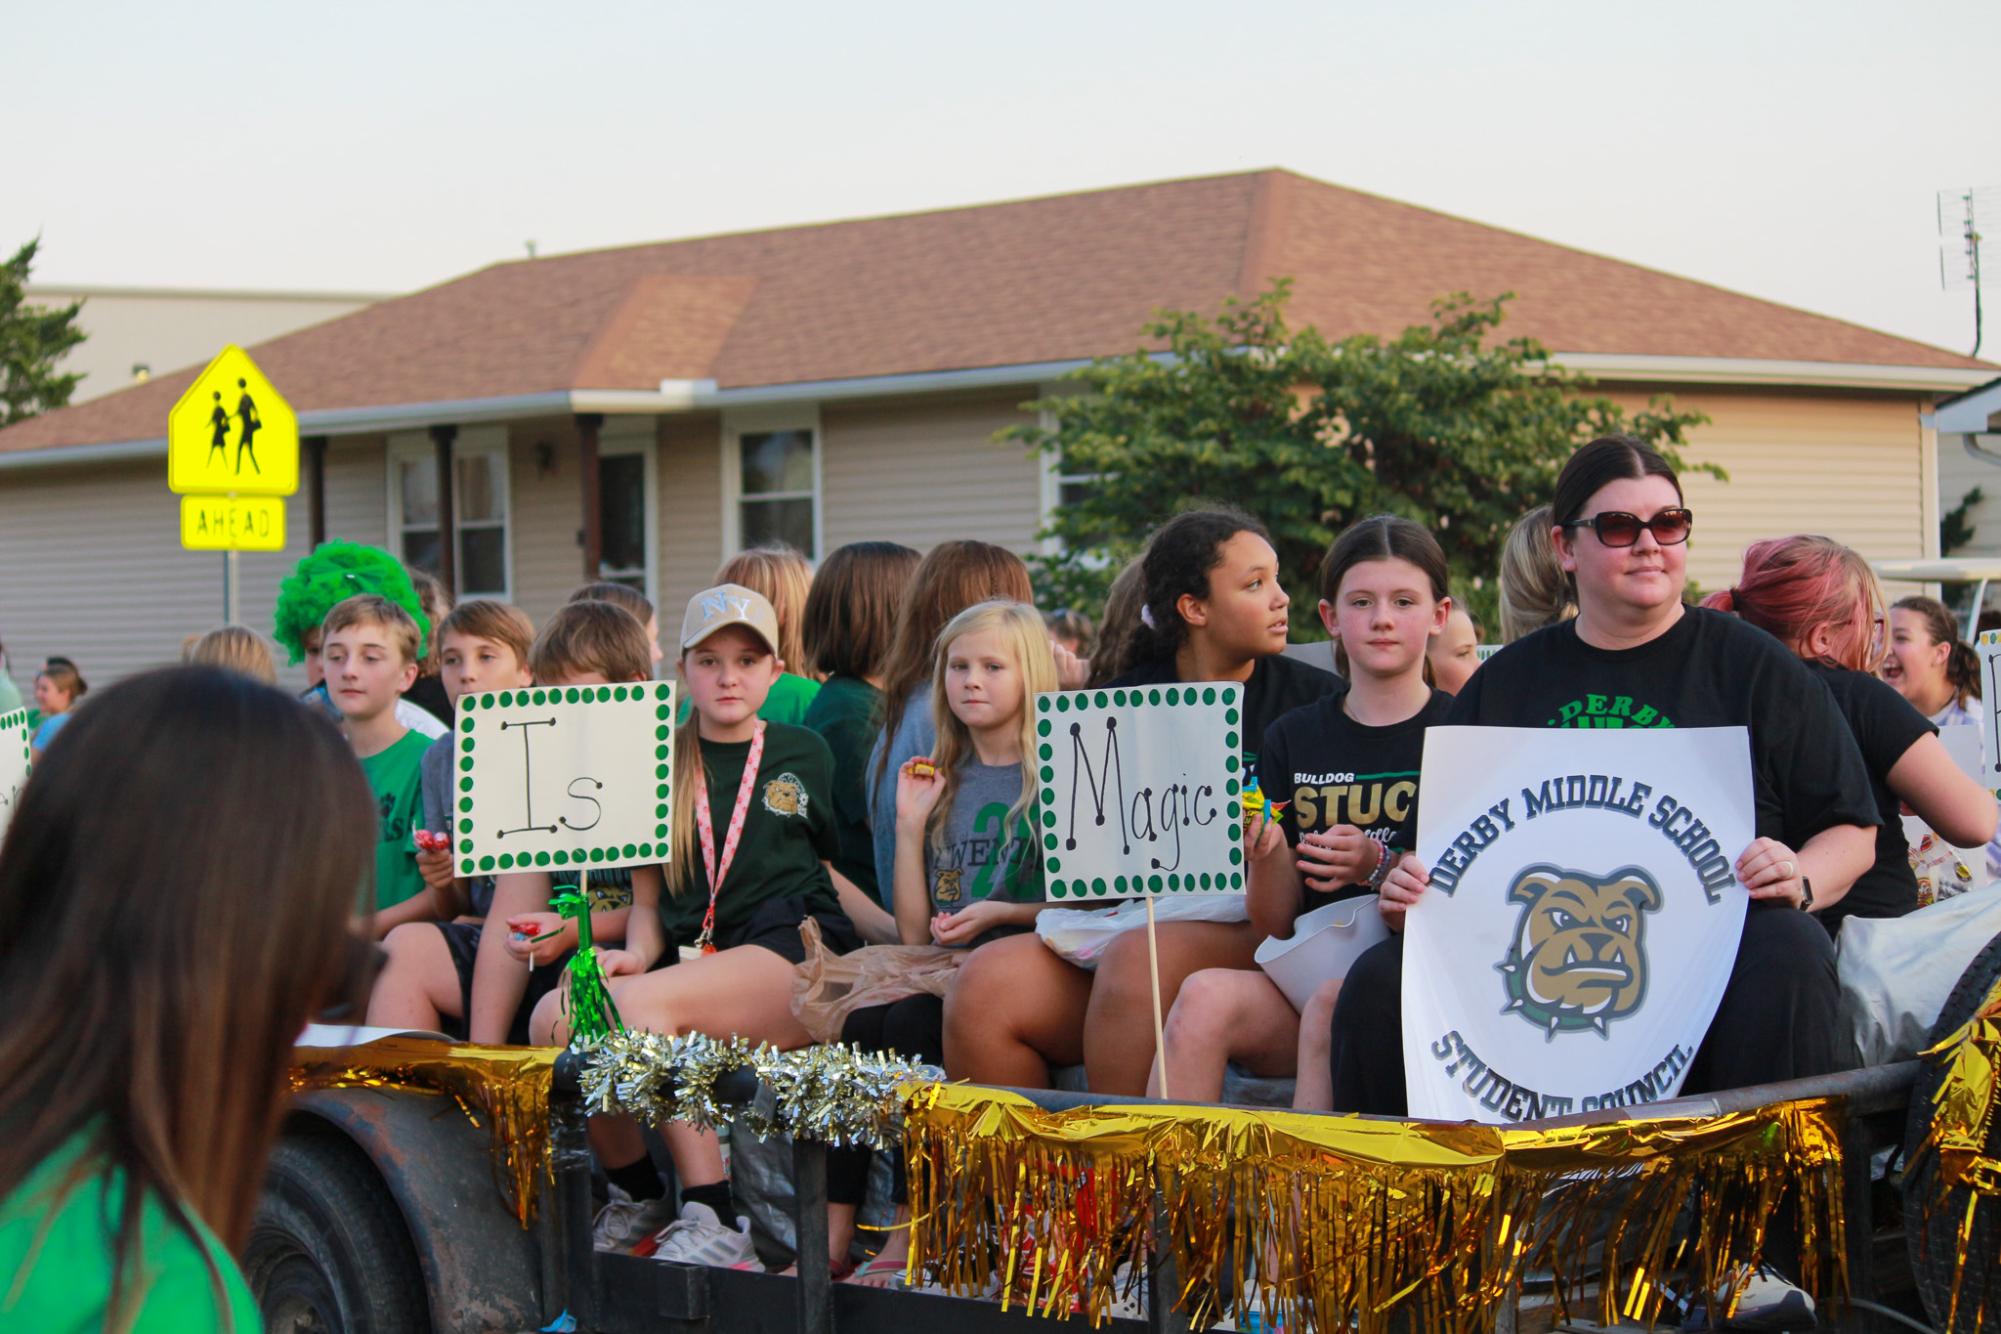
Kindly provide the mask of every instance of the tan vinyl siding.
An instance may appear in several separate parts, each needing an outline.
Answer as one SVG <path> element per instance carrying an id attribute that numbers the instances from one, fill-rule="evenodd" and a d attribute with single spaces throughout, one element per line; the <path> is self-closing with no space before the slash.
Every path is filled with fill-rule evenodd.
<path id="1" fill-rule="evenodd" d="M 721 434 L 719 417 L 706 415 L 662 417 L 658 445 L 658 610 L 662 644 L 669 660 L 661 665 L 665 675 L 678 655 L 675 639 L 688 598 L 709 585 L 723 559 L 722 518 Z"/>
<path id="2" fill-rule="evenodd" d="M 178 543 L 179 498 L 168 492 L 163 459 L 74 469 L 8 473 L 0 478 L 0 568 L 8 572 L 0 588 L 0 633 L 25 698 L 38 666 L 52 653 L 72 657 L 93 689 L 138 670 L 178 660 L 183 636 L 211 628 L 223 621 L 222 554 L 185 552 Z M 244 602 L 244 619 L 268 631 L 268 604 L 260 621 L 252 604 Z"/>
<path id="3" fill-rule="evenodd" d="M 1851 545 L 1869 559 L 1914 558 L 1927 553 L 1924 448 L 1917 399 L 1894 396 L 1691 388 L 1674 391 L 1675 406 L 1705 412 L 1712 421 L 1692 432 L 1689 459 L 1719 463 L 1730 476 L 1727 482 L 1692 473 L 1684 478 L 1684 491 L 1698 517 L 1687 570 L 1705 593 L 1730 587 L 1738 580 L 1744 549 L 1755 540 L 1797 533 L 1821 533 Z M 1645 396 L 1612 393 L 1631 409 L 1645 406 Z"/>
<path id="4" fill-rule="evenodd" d="M 510 471 L 512 571 L 513 600 L 540 628 L 582 581 L 582 559 L 577 539 L 582 517 L 575 424 L 566 418 L 513 424 L 510 430 Z M 538 445 L 548 445 L 547 472 L 537 455 Z"/>
<path id="5" fill-rule="evenodd" d="M 971 538 L 992 542 L 1026 554 L 1033 550 L 1041 519 L 1041 476 L 1037 460 L 1020 446 L 994 442 L 994 432 L 1026 420 L 1017 405 L 1034 396 L 1031 388 L 1004 395 L 941 401 L 822 407 L 824 454 L 822 469 L 823 551 L 859 540 L 893 540 L 923 550 L 950 538 Z"/>

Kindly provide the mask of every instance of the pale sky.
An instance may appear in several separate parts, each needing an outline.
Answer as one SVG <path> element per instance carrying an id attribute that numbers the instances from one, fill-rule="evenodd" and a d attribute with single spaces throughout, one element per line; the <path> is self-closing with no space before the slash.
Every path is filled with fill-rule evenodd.
<path id="1" fill-rule="evenodd" d="M 1971 293 L 1940 291 L 1935 196 L 1942 187 L 2001 186 L 2001 2 L 1979 0 L 1902 3 L 1471 3 L 1451 2 L 1011 3 L 530 4 L 359 0 L 313 5 L 81 2 L 10 7 L 0 77 L 0 122 L 12 126 L 0 201 L 0 248 L 43 235 L 37 282 L 388 291 L 428 286 L 538 245 L 542 253 L 980 202 L 1273 165 L 1966 351 L 1972 339 Z M 1988 357 L 2001 360 L 2001 242 L 1990 251 Z M 2001 199 L 1986 230 L 2001 239 Z"/>

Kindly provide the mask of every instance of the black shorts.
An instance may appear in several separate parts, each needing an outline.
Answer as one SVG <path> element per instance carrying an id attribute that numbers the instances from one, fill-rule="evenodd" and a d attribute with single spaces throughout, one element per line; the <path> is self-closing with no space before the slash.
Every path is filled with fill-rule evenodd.
<path id="1" fill-rule="evenodd" d="M 443 934 L 459 979 L 462 1006 L 461 1019 L 445 1021 L 445 1032 L 462 1041 L 467 1037 L 476 957 L 483 927 L 481 923 L 433 922 Z M 536 1006 L 544 996 L 560 987 L 565 979 L 565 968 L 574 951 L 569 949 L 550 962 L 537 965 L 528 975 L 527 989 L 510 1025 L 507 1041 L 515 1045 L 527 1045 L 529 1041 L 529 1021 Z"/>
<path id="2" fill-rule="evenodd" d="M 769 900 L 756 908 L 746 922 L 733 930 L 719 931 L 715 942 L 719 951 L 752 944 L 769 950 L 795 965 L 805 962 L 805 947 L 798 928 L 809 916 L 819 924 L 822 940 L 829 951 L 840 956 L 860 947 L 863 943 L 851 920 L 842 912 L 813 911 L 805 898 L 789 897 Z M 674 939 L 671 933 L 660 967 L 679 961 L 678 946 L 686 942 Z"/>

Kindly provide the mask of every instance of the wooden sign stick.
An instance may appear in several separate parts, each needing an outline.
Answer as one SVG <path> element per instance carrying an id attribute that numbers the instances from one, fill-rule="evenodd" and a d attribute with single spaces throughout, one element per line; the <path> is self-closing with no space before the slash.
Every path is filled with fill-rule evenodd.
<path id="1" fill-rule="evenodd" d="M 1147 932 L 1153 1015 L 1156 1044 L 1156 1056 L 1160 1077 L 1160 1098 L 1170 1099 L 1167 1063 L 1164 1041 L 1164 1027 L 1156 930 L 1155 895 L 1150 894 L 1146 896 Z"/>

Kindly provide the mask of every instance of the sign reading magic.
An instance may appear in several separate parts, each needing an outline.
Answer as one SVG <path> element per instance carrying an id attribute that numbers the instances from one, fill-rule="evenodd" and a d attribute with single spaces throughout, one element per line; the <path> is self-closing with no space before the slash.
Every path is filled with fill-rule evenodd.
<path id="1" fill-rule="evenodd" d="M 1430 887 L 1408 914 L 1403 969 L 1404 1051 L 1410 1113 L 1423 1118 L 1512 1122 L 1660 1101 L 1677 1094 L 1728 982 L 1749 897 L 1735 878 L 1734 862 L 1755 836 L 1748 736 L 1743 727 L 1608 732 L 1435 726 L 1426 733 L 1417 854 L 1430 870 Z"/>

